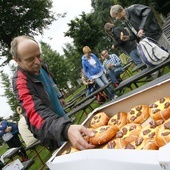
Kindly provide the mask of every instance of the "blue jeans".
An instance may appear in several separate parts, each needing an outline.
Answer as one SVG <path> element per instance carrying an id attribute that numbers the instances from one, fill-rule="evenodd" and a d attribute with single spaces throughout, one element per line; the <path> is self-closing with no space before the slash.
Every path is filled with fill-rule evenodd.
<path id="1" fill-rule="evenodd" d="M 86 96 L 87 96 L 96 90 L 95 89 L 94 87 L 91 88 L 87 88 L 86 91 Z"/>
<path id="2" fill-rule="evenodd" d="M 95 83 L 100 87 L 102 87 L 107 84 L 109 83 L 109 82 L 106 77 L 107 76 L 103 73 L 100 77 L 94 79 Z M 107 96 L 109 100 L 112 100 L 115 94 L 115 92 L 113 88 L 109 85 L 104 91 Z"/>
<path id="3" fill-rule="evenodd" d="M 115 84 L 120 82 L 119 81 L 117 78 L 119 78 L 121 73 L 124 71 L 118 71 L 114 72 L 114 68 L 113 70 L 109 70 L 108 73 L 110 78 L 112 82 L 113 83 Z"/>
<path id="4" fill-rule="evenodd" d="M 132 59 L 135 65 L 141 64 L 142 62 L 142 61 L 137 51 L 137 48 L 133 49 L 130 53 L 130 56 Z"/>

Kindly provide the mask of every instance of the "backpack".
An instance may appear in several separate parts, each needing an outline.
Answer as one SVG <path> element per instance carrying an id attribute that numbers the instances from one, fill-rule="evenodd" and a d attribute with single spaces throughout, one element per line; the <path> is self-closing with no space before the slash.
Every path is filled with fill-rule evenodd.
<path id="1" fill-rule="evenodd" d="M 107 99 L 106 95 L 102 92 L 100 92 L 98 93 L 96 98 L 99 104 L 103 104 L 106 100 Z"/>
<path id="2" fill-rule="evenodd" d="M 137 46 L 137 49 L 140 56 L 143 62 L 147 65 L 151 66 L 158 65 L 164 61 L 169 57 L 169 54 L 167 50 L 156 41 L 153 39 L 149 37 L 145 37 L 145 38 L 141 40 Z"/>

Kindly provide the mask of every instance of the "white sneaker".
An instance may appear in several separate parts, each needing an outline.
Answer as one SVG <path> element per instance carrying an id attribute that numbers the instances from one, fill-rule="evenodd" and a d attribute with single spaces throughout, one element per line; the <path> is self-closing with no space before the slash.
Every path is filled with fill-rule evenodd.
<path id="1" fill-rule="evenodd" d="M 114 100 L 118 98 L 117 94 L 116 96 L 115 94 L 113 98 Z"/>

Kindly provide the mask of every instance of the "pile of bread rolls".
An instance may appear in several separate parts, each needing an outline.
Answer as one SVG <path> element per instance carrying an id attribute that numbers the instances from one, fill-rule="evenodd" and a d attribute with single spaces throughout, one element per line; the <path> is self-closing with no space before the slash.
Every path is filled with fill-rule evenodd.
<path id="1" fill-rule="evenodd" d="M 95 136 L 88 138 L 84 136 L 88 142 L 96 146 L 96 148 L 113 149 L 135 149 L 142 150 L 140 149 L 151 150 L 156 150 L 170 142 L 170 97 L 165 97 L 157 100 L 149 105 L 145 105 L 143 104 L 135 106 L 127 112 L 121 111 L 121 109 L 119 113 L 113 113 L 113 117 L 108 117 L 107 113 L 103 112 L 96 113 L 91 119 L 89 124 L 89 128 L 93 129 Z M 73 147 L 70 147 L 68 150 L 63 152 L 63 154 L 80 151 Z"/>

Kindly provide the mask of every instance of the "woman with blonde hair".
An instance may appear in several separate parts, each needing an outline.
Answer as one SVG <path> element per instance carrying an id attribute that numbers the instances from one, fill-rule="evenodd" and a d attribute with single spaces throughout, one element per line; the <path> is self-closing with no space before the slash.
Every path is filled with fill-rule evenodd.
<path id="1" fill-rule="evenodd" d="M 94 81 L 99 87 L 103 87 L 105 85 L 109 83 L 109 82 L 106 77 L 104 68 L 100 61 L 95 54 L 92 53 L 90 47 L 84 45 L 83 50 L 84 55 L 82 57 L 82 65 L 84 73 L 89 80 L 94 80 Z M 117 96 L 114 91 L 112 87 L 111 86 L 107 86 L 109 87 L 104 91 L 106 94 L 109 100 L 111 100 L 117 98 Z"/>

